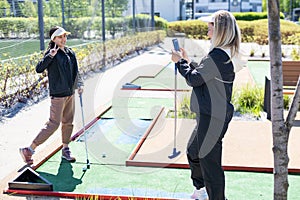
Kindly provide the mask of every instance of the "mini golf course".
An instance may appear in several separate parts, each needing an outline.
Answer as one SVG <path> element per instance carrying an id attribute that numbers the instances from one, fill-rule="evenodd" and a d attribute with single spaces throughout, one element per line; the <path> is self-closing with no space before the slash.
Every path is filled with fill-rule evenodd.
<path id="1" fill-rule="evenodd" d="M 49 181 L 53 186 L 53 191 L 49 191 L 8 188 L 5 192 L 10 194 L 52 196 L 81 199 L 188 199 L 194 190 L 190 177 L 190 170 L 185 168 L 156 167 L 142 166 L 129 166 L 125 164 L 135 151 L 139 151 L 136 146 L 143 145 L 140 141 L 149 139 L 148 134 L 161 117 L 166 118 L 168 111 L 174 108 L 174 98 L 172 98 L 172 91 L 159 91 L 155 89 L 174 88 L 174 79 L 167 70 L 172 70 L 172 66 L 168 65 L 154 77 L 149 78 L 145 77 L 136 79 L 132 83 L 138 85 L 151 91 L 153 97 L 141 97 L 142 90 L 129 95 L 130 91 L 124 90 L 123 94 L 113 99 L 111 107 L 103 113 L 99 113 L 99 117 L 85 131 L 86 137 L 83 137 L 82 132 L 75 134 L 74 141 L 69 144 L 72 151 L 77 160 L 74 164 L 61 159 L 61 151 L 53 152 L 46 161 L 40 164 L 35 170 L 39 175 Z M 226 181 L 226 195 L 229 200 L 267 200 L 273 198 L 273 174 L 269 173 L 245 171 L 225 171 Z M 289 174 L 288 200 L 297 200 L 300 196 L 300 174 Z M 178 88 L 183 90 L 179 93 L 179 98 L 188 94 L 188 87 L 182 78 L 178 77 Z M 84 172 L 82 169 L 86 166 L 85 139 L 87 143 L 87 148 L 91 168 Z M 161 138 L 160 143 L 172 143 L 173 138 Z M 184 149 L 179 155 L 185 157 Z M 166 149 L 168 155 L 173 152 Z M 156 151 L 155 146 L 150 151 Z M 176 158 L 169 163 L 175 162 Z M 186 133 L 188 138 L 190 133 Z M 251 162 L 255 163 L 255 159 Z"/>

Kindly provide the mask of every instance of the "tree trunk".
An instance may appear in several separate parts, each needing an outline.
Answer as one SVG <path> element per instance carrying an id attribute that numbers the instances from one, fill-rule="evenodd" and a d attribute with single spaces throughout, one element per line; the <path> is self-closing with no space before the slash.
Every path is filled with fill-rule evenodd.
<path id="1" fill-rule="evenodd" d="M 274 166 L 274 200 L 287 200 L 288 182 L 288 164 L 289 160 L 287 150 L 289 131 L 286 127 L 284 121 L 284 117 L 283 113 L 284 109 L 283 105 L 283 78 L 282 74 L 281 45 L 280 23 L 279 10 L 279 0 L 268 0 L 268 17 L 269 41 L 270 57 L 271 79 L 271 114 L 272 124 L 273 144 Z"/>

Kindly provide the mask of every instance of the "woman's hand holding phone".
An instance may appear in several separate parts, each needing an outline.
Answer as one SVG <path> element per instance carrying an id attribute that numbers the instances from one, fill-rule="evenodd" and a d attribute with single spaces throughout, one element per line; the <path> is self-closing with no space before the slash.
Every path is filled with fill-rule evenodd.
<path id="1" fill-rule="evenodd" d="M 183 48 L 179 48 L 179 51 L 173 50 L 172 51 L 172 55 L 171 60 L 176 63 L 181 59 L 182 59 L 186 60 L 189 64 L 190 62 L 190 60 L 185 49 Z"/>

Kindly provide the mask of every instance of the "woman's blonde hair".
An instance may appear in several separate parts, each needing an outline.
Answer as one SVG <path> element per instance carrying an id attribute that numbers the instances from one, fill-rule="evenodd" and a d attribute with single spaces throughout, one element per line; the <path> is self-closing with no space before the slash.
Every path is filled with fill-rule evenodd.
<path id="1" fill-rule="evenodd" d="M 241 41 L 240 30 L 236 22 L 236 20 L 234 16 L 229 12 L 224 10 L 219 10 L 221 11 L 217 11 L 214 15 L 214 28 L 213 35 L 211 40 L 212 44 L 212 48 L 218 47 L 223 48 L 230 48 L 231 52 L 231 58 L 239 53 L 240 45 Z"/>

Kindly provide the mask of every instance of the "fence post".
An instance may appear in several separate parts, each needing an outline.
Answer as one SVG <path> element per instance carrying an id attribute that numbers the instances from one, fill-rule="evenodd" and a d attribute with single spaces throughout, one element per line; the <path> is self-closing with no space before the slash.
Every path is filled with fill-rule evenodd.
<path id="1" fill-rule="evenodd" d="M 40 49 L 42 52 L 45 48 L 44 39 L 44 29 L 43 14 L 43 4 L 42 0 L 38 0 L 38 19 L 39 27 L 40 43 Z"/>

